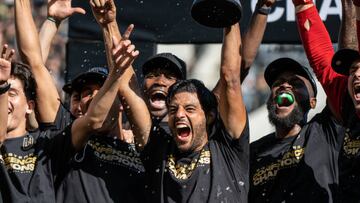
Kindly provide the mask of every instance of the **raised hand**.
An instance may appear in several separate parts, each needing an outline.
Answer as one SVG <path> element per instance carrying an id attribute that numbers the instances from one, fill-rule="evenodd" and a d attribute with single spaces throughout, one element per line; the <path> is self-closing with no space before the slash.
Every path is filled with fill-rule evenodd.
<path id="1" fill-rule="evenodd" d="M 10 78 L 11 68 L 11 61 L 13 56 L 15 52 L 14 49 L 10 49 L 12 50 L 8 51 L 8 46 L 6 43 L 3 47 L 1 54 L 0 61 L 0 82 L 4 82 L 8 80 Z"/>
<path id="2" fill-rule="evenodd" d="M 92 9 L 93 14 L 96 20 L 100 26 L 104 26 L 116 20 L 116 7 L 113 1 L 114 0 L 90 0 L 90 4 Z"/>
<path id="3" fill-rule="evenodd" d="M 79 7 L 71 7 L 71 0 L 48 0 L 48 15 L 49 17 L 53 17 L 56 21 L 60 22 L 75 13 L 85 14 L 86 13 L 84 9 Z"/>
<path id="4" fill-rule="evenodd" d="M 115 68 L 116 72 L 120 72 L 121 73 L 131 66 L 133 62 L 137 57 L 139 55 L 139 51 L 135 50 L 135 46 L 133 44 L 132 45 L 130 40 L 126 39 L 127 40 L 122 40 L 120 41 L 115 38 L 113 38 L 113 45 L 112 56 L 115 66 Z"/>
<path id="5" fill-rule="evenodd" d="M 134 25 L 132 24 L 130 24 L 122 36 L 122 40 L 128 40 L 129 39 L 132 32 L 134 28 Z"/>

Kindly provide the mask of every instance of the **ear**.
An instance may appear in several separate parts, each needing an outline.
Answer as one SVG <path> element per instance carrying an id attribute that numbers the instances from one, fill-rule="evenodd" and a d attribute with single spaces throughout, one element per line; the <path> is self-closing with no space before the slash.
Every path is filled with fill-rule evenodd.
<path id="1" fill-rule="evenodd" d="M 32 113 L 34 111 L 35 107 L 35 101 L 33 100 L 28 100 L 27 103 L 27 107 L 26 112 L 28 115 Z"/>
<path id="2" fill-rule="evenodd" d="M 311 109 L 315 109 L 317 101 L 318 100 L 314 97 L 310 98 L 310 105 Z"/>

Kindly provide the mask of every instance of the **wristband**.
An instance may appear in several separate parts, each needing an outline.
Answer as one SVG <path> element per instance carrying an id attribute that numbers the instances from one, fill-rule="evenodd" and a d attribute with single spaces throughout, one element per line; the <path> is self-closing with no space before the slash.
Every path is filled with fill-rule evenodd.
<path id="1" fill-rule="evenodd" d="M 48 16 L 47 19 L 48 20 L 56 24 L 56 26 L 59 26 L 61 22 L 62 21 L 57 20 L 54 18 L 50 16 Z"/>
<path id="2" fill-rule="evenodd" d="M 311 0 L 293 0 L 293 3 L 295 7 L 299 5 L 302 5 L 313 4 L 313 1 Z"/>
<path id="3" fill-rule="evenodd" d="M 2 84 L 0 87 L 0 95 L 3 94 L 9 90 L 11 85 L 9 83 L 5 82 L 3 86 Z"/>
<path id="4" fill-rule="evenodd" d="M 264 5 L 264 6 L 257 8 L 257 12 L 264 15 L 268 15 L 271 11 L 271 7 L 268 7 Z"/>

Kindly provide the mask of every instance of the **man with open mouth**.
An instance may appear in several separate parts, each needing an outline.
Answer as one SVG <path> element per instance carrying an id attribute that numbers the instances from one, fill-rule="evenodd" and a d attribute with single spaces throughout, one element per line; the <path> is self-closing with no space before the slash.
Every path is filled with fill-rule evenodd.
<path id="1" fill-rule="evenodd" d="M 241 94 L 240 69 L 241 55 L 240 51 L 241 44 L 239 23 L 224 29 L 224 37 L 222 59 L 218 87 L 219 93 L 218 98 L 198 80 L 180 80 L 173 84 L 168 90 L 161 89 L 161 87 L 150 89 L 148 101 L 152 103 L 153 108 L 164 104 L 167 109 L 168 123 L 171 135 L 154 122 L 149 137 L 143 140 L 145 144 L 142 153 L 146 176 L 146 185 L 145 190 L 147 202 L 247 202 L 249 142 L 247 115 Z M 155 68 L 155 74 L 164 78 L 165 74 L 160 74 Z M 163 97 L 163 92 L 167 93 L 167 97 Z M 174 82 L 176 75 L 172 75 Z"/>
<path id="2" fill-rule="evenodd" d="M 151 57 L 144 63 L 142 67 L 142 71 L 144 76 L 143 86 L 144 94 L 144 99 L 151 114 L 152 120 L 168 131 L 167 120 L 167 109 L 165 101 L 168 94 L 168 90 L 170 86 L 174 84 L 178 80 L 182 80 L 186 79 L 186 63 L 182 60 L 173 54 L 169 53 L 161 53 Z"/>
<path id="3" fill-rule="evenodd" d="M 360 150 L 360 124 L 359 120 L 360 110 L 360 74 L 359 65 L 360 59 L 358 51 L 347 49 L 341 49 L 334 54 L 333 46 L 329 35 L 312 1 L 299 4 L 296 7 L 298 27 L 302 42 L 310 63 L 324 90 L 327 96 L 327 101 L 328 105 L 332 111 L 332 115 L 339 121 L 344 128 L 337 136 L 336 139 L 341 141 L 341 147 L 338 159 L 339 187 L 341 196 L 338 198 L 343 202 L 360 202 L 360 164 L 359 160 L 360 156 L 359 152 Z M 359 37 L 360 1 L 352 0 L 356 13 L 357 36 Z"/>
<path id="4" fill-rule="evenodd" d="M 337 162 L 338 152 L 340 148 L 340 140 L 337 140 L 337 135 L 342 127 L 336 125 L 336 121 L 331 115 L 330 110 L 326 108 L 309 122 L 307 122 L 307 115 L 310 109 L 315 108 L 317 91 L 316 83 L 308 69 L 292 59 L 288 58 L 280 58 L 269 64 L 264 73 L 265 79 L 271 90 L 267 105 L 269 120 L 276 127 L 274 132 L 250 144 L 250 183 L 249 202 L 336 202 L 338 178 L 337 173 Z"/>

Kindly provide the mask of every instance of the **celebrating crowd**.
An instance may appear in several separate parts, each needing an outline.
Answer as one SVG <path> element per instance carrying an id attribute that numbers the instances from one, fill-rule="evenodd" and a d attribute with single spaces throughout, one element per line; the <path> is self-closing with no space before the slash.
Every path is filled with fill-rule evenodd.
<path id="1" fill-rule="evenodd" d="M 343 24 L 341 35 L 342 48 L 335 53 L 328 33 L 313 2 L 309 0 L 293 0 L 297 21 L 297 28 L 310 65 L 327 96 L 327 106 L 311 120 L 307 120 L 308 112 L 316 106 L 317 84 L 309 69 L 293 59 L 285 57 L 277 59 L 267 65 L 264 75 L 265 80 L 270 89 L 267 105 L 269 119 L 276 131 L 250 144 L 249 120 L 242 96 L 241 84 L 245 80 L 262 40 L 266 26 L 267 17 L 276 0 L 259 0 L 248 26 L 242 37 L 239 23 L 224 28 L 219 79 L 215 88 L 211 91 L 199 80 L 187 79 L 185 62 L 172 53 L 160 53 L 149 58 L 141 67 L 145 79 L 139 84 L 132 65 L 140 53 L 130 40 L 134 25 L 130 24 L 124 33 L 120 33 L 116 17 L 116 7 L 113 0 L 89 0 L 93 15 L 103 34 L 108 67 L 88 67 L 88 71 L 81 73 L 61 88 L 69 97 L 69 109 L 63 105 L 53 79 L 46 65 L 52 42 L 63 20 L 75 13 L 84 14 L 84 9 L 71 7 L 71 0 L 52 0 L 48 2 L 47 11 L 48 15 L 38 30 L 32 14 L 32 2 L 28 0 L 14 0 L 14 12 L 17 50 L 21 58 L 13 60 L 16 51 L 3 44 L 0 62 L 0 202 L 272 202 L 360 202 L 360 138 L 358 134 L 360 127 L 360 55 L 353 44 L 355 36 L 360 36 L 360 0 L 342 0 L 348 7 L 344 8 L 344 18 L 350 21 Z M 39 125 L 34 128 L 31 114 Z"/>

